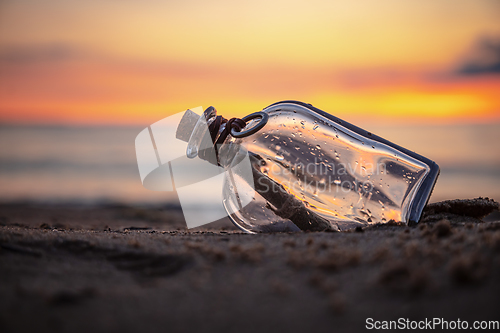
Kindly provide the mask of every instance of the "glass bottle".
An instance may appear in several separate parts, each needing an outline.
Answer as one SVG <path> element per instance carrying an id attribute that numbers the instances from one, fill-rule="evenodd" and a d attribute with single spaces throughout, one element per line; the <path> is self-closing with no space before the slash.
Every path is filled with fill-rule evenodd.
<path id="1" fill-rule="evenodd" d="M 187 155 L 192 158 L 198 156 L 200 147 L 215 150 L 216 162 L 228 171 L 223 188 L 223 204 L 232 222 L 242 230 L 249 232 L 344 230 L 360 226 L 393 221 L 411 224 L 417 223 L 433 189 L 439 173 L 439 166 L 432 161 L 305 103 L 294 101 L 284 101 L 270 105 L 258 113 L 245 117 L 239 127 L 231 123 L 224 123 L 218 128 L 212 124 L 218 121 L 215 109 L 209 107 L 193 130 L 189 140 Z M 247 158 L 248 163 L 242 163 Z"/>

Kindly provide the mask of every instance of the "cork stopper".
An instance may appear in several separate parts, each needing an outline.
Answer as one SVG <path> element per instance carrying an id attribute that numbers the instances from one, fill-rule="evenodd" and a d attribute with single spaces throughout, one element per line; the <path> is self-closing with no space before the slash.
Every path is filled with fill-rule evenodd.
<path id="1" fill-rule="evenodd" d="M 184 114 L 177 128 L 176 134 L 176 138 L 183 141 L 188 142 L 195 126 L 200 117 L 200 115 L 199 115 L 194 112 L 190 110 L 187 110 Z"/>

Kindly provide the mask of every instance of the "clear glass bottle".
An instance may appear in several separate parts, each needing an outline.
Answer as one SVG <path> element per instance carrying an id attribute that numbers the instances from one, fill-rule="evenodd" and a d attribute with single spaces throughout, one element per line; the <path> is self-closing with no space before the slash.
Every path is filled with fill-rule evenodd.
<path id="1" fill-rule="evenodd" d="M 229 171 L 223 189 L 223 203 L 234 225 L 248 232 L 343 230 L 359 226 L 394 221 L 410 224 L 417 223 L 431 193 L 439 173 L 437 163 L 359 128 L 310 105 L 295 101 L 284 101 L 273 104 L 262 110 L 263 115 L 246 118 L 246 126 L 240 130 L 246 135 L 238 135 L 239 129 L 233 129 L 216 147 L 218 163 Z M 191 136 L 188 150 L 193 158 L 193 150 L 200 145 L 201 134 Z M 216 120 L 216 113 L 213 108 L 201 116 L 208 126 Z M 211 138 L 215 142 L 226 127 L 222 126 Z M 250 168 L 241 166 L 245 156 L 249 159 Z"/>

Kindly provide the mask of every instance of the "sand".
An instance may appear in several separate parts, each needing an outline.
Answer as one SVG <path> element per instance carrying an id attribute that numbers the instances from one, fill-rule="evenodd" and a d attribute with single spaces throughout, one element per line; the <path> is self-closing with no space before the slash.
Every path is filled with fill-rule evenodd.
<path id="1" fill-rule="evenodd" d="M 365 331 L 366 319 L 383 320 L 442 318 L 449 321 L 500 320 L 500 216 L 497 203 L 483 199 L 472 201 L 451 201 L 429 205 L 421 222 L 415 227 L 407 227 L 396 223 L 357 229 L 350 232 L 310 232 L 249 235 L 241 233 L 225 219 L 198 229 L 187 230 L 178 207 L 133 207 L 118 205 L 90 206 L 15 204 L 0 204 L 0 332 L 174 332 L 178 331 L 217 332 L 320 332 Z"/>

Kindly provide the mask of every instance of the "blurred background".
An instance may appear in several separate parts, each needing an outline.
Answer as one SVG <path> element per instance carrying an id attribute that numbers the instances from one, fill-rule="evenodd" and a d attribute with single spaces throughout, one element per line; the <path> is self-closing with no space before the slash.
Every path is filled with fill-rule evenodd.
<path id="1" fill-rule="evenodd" d="M 215 106 L 224 117 L 243 116 L 280 100 L 293 99 L 306 102 L 436 161 L 442 172 L 430 201 L 486 196 L 500 201 L 500 2 L 495 0 L 373 1 L 282 0 L 270 1 L 188 0 L 184 1 L 48 0 L 1 0 L 0 5 L 0 202 L 151 203 L 177 202 L 175 194 L 148 191 L 142 187 L 136 163 L 134 139 L 143 128 L 172 114 L 197 106 Z"/>

